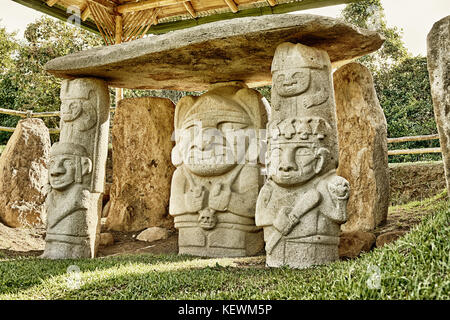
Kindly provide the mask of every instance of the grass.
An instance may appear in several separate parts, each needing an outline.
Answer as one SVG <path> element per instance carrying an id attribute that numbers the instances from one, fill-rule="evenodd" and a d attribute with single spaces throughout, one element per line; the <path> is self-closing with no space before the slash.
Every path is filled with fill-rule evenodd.
<path id="1" fill-rule="evenodd" d="M 450 212 L 447 198 L 441 196 L 429 200 L 396 207 L 396 210 L 424 210 L 431 213 L 424 215 L 422 222 L 397 241 L 363 255 L 359 258 L 304 270 L 295 270 L 287 268 L 271 269 L 263 267 L 263 257 L 235 259 L 201 259 L 189 256 L 165 255 L 134 255 L 106 258 L 74 260 L 49 261 L 36 258 L 19 258 L 10 260 L 0 257 L 0 299 L 450 299 Z M 80 288 L 70 287 L 71 274 L 66 271 L 74 265 L 80 269 Z"/>

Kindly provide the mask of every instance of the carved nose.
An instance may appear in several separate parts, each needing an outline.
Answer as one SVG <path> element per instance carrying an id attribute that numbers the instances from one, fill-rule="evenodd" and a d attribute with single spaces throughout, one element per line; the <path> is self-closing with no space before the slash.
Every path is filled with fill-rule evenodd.
<path id="1" fill-rule="evenodd" d="M 291 164 L 280 164 L 279 169 L 279 171 L 286 172 L 293 171 L 295 170 L 295 166 Z"/>
<path id="2" fill-rule="evenodd" d="M 66 170 L 62 166 L 58 166 L 53 168 L 50 170 L 50 175 L 53 177 L 55 177 L 65 174 Z"/>

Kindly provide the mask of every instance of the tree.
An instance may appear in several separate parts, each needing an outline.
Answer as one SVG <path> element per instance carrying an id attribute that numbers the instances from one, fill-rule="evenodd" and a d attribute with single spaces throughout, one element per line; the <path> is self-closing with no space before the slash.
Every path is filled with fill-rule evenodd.
<path id="1" fill-rule="evenodd" d="M 5 108 L 25 111 L 30 110 L 38 112 L 59 110 L 60 106 L 59 94 L 61 81 L 44 71 L 44 65 L 52 59 L 103 44 L 102 39 L 98 36 L 82 29 L 51 18 L 44 17 L 28 25 L 24 33 L 25 41 L 16 42 L 11 35 L 5 38 L 9 41 L 3 41 L 1 27 L 0 31 L 0 52 L 11 52 L 11 46 L 15 51 L 15 55 L 9 54 L 10 60 L 0 75 L 0 106 Z M 1 115 L 0 120 L 2 126 L 14 127 L 20 119 L 15 117 Z M 50 128 L 58 127 L 59 117 L 44 118 L 46 125 Z M 0 132 L 0 143 L 4 143 L 9 139 L 10 133 Z M 13 47 L 9 42 L 15 43 Z"/>
<path id="2" fill-rule="evenodd" d="M 374 53 L 364 56 L 358 60 L 365 65 L 374 73 L 384 70 L 392 65 L 400 62 L 404 59 L 408 58 L 409 54 L 402 40 L 401 31 L 396 27 L 387 27 L 387 24 L 383 8 L 381 4 L 380 0 L 365 0 L 346 5 L 341 14 L 342 18 L 346 21 L 359 27 L 379 32 L 379 33 L 385 37 L 385 41 L 382 48 Z"/>

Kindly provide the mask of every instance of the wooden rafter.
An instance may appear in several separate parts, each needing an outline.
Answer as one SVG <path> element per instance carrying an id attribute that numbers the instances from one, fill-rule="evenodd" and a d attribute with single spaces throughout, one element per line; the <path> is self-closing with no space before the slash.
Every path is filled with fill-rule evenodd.
<path id="1" fill-rule="evenodd" d="M 194 19 L 195 18 L 197 17 L 197 14 L 192 5 L 190 1 L 188 1 L 183 3 L 186 9 Z"/>
<path id="2" fill-rule="evenodd" d="M 88 7 L 93 18 L 104 40 L 107 45 L 111 45 L 115 43 L 115 20 L 112 14 L 101 4 L 96 1 L 88 0 Z"/>
<path id="3" fill-rule="evenodd" d="M 179 4 L 186 2 L 188 0 L 145 0 L 143 1 L 129 3 L 117 6 L 116 8 L 117 12 L 122 14 L 124 13 L 140 11 L 150 9 L 167 6 Z"/>
<path id="4" fill-rule="evenodd" d="M 59 0 L 47 0 L 47 5 L 51 7 L 55 5 Z"/>
<path id="5" fill-rule="evenodd" d="M 224 0 L 232 12 L 235 13 L 239 11 L 239 10 L 236 4 L 233 0 Z"/>

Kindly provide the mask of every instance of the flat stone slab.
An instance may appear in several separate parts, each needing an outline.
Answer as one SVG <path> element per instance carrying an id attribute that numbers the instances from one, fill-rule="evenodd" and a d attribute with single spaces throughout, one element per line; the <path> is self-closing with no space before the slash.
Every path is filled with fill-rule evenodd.
<path id="1" fill-rule="evenodd" d="M 92 76 L 105 79 L 110 86 L 134 89 L 166 89 L 190 91 L 206 90 L 211 83 L 239 80 L 245 82 L 250 88 L 271 84 L 271 65 L 276 47 L 283 42 L 301 43 L 305 45 L 323 49 L 327 51 L 333 63 L 358 57 L 373 52 L 380 48 L 384 41 L 383 37 L 375 31 L 363 30 L 336 19 L 314 15 L 300 15 L 283 14 L 240 18 L 201 25 L 188 29 L 180 30 L 108 47 L 100 47 L 61 57 L 48 62 L 45 67 L 47 71 L 58 77 L 65 78 Z"/>

